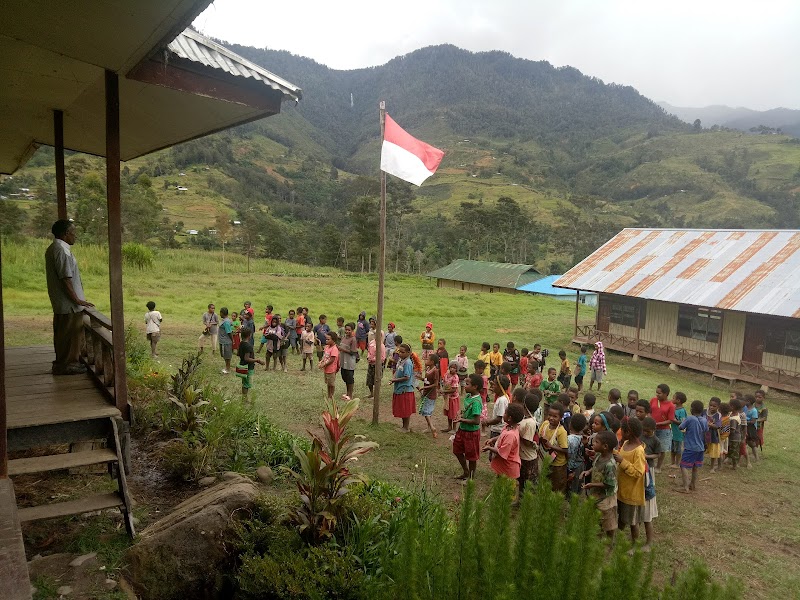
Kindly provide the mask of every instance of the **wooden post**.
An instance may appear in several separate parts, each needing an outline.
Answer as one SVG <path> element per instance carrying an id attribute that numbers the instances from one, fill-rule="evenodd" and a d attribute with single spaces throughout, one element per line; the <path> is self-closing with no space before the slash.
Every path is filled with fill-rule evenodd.
<path id="1" fill-rule="evenodd" d="M 378 291 L 376 325 L 376 365 L 373 392 L 373 425 L 379 424 L 381 386 L 383 369 L 381 360 L 383 339 L 382 333 L 384 301 L 384 293 L 386 241 L 386 173 L 381 170 L 381 187 L 380 210 L 378 276 Z M 385 101 L 381 101 L 379 108 L 381 135 L 381 143 L 383 143 L 385 132 Z"/>
<path id="2" fill-rule="evenodd" d="M 115 402 L 124 419 L 130 420 L 127 391 L 125 345 L 125 330 L 123 306 L 122 260 L 120 174 L 120 154 L 119 89 L 118 75 L 111 71 L 105 70 L 106 124 L 106 159 L 109 265 L 109 275 L 111 310 Z"/>
<path id="3" fill-rule="evenodd" d="M 636 336 L 636 348 L 637 356 L 640 348 L 640 335 L 641 313 L 641 302 L 648 302 L 645 300 L 640 300 L 637 306 L 637 314 L 636 319 L 637 317 Z"/>
<path id="4" fill-rule="evenodd" d="M 6 378 L 5 371 L 5 352 L 4 329 L 3 297 L 2 292 L 2 244 L 0 244 L 0 479 L 6 479 L 8 475 L 7 429 L 7 412 L 5 382 Z"/>
<path id="5" fill-rule="evenodd" d="M 580 295 L 580 290 L 576 290 L 576 303 L 575 307 L 574 330 L 574 335 L 577 339 L 578 331 L 579 307 Z"/>
<path id="6" fill-rule="evenodd" d="M 716 356 L 716 369 L 718 372 L 720 368 L 721 356 L 721 350 L 723 338 L 724 325 L 725 317 L 725 311 L 721 311 L 720 324 L 720 330 L 718 338 Z"/>
<path id="7" fill-rule="evenodd" d="M 54 126 L 55 162 L 58 215 L 58 219 L 67 219 L 66 191 L 65 178 L 64 147 L 63 122 L 63 110 L 53 110 Z"/>

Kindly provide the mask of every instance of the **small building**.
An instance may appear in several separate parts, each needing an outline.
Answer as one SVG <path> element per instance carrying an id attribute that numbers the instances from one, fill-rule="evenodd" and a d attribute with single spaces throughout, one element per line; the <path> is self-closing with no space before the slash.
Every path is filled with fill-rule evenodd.
<path id="1" fill-rule="evenodd" d="M 800 393 L 800 276 L 800 230 L 727 230 L 625 229 L 556 281 L 556 287 L 597 292 L 599 296 L 595 324 L 579 324 L 576 319 L 574 342 L 579 343 L 603 341 L 607 348 L 698 370 L 731 380 L 740 380 Z"/>
<path id="2" fill-rule="evenodd" d="M 458 259 L 448 265 L 429 273 L 428 276 L 437 279 L 437 287 L 459 289 L 464 291 L 517 293 L 517 288 L 544 277 L 530 265 Z"/>
<path id="3" fill-rule="evenodd" d="M 567 289 L 554 287 L 553 283 L 563 275 L 549 275 L 538 280 L 518 287 L 517 291 L 546 296 L 555 299 L 573 301 L 576 299 L 576 292 Z M 596 306 L 598 299 L 598 293 L 583 291 L 577 291 L 577 299 L 579 303 L 589 306 Z"/>

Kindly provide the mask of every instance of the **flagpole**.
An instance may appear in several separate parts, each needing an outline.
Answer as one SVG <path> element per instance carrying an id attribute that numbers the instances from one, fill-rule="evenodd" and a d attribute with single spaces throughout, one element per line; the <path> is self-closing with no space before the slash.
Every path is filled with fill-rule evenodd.
<path id="1" fill-rule="evenodd" d="M 386 174 L 382 169 L 380 175 L 381 187 L 380 210 L 379 257 L 378 268 L 378 287 L 376 329 L 376 363 L 373 390 L 373 425 L 377 425 L 379 421 L 380 409 L 380 400 L 383 368 L 382 357 L 383 339 L 382 335 L 384 300 L 385 261 L 386 241 Z M 385 101 L 380 101 L 379 110 L 382 147 L 385 133 L 385 116 L 386 112 Z"/>

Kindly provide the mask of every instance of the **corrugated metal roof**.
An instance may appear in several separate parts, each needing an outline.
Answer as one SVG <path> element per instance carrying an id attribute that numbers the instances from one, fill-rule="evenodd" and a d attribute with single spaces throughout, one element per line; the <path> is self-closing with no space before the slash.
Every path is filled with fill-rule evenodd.
<path id="1" fill-rule="evenodd" d="M 450 264 L 427 274 L 432 277 L 505 288 L 515 288 L 520 285 L 539 279 L 543 276 L 530 265 L 457 259 Z"/>
<path id="2" fill-rule="evenodd" d="M 761 314 L 800 318 L 800 230 L 691 230 L 669 229 L 625 229 L 556 281 L 555 286 L 707 307 Z"/>
<path id="3" fill-rule="evenodd" d="M 549 275 L 530 283 L 518 286 L 516 290 L 532 293 L 554 296 L 575 296 L 575 291 L 569 289 L 553 287 L 553 283 L 563 275 Z M 581 294 L 586 293 L 582 291 Z"/>
<path id="4" fill-rule="evenodd" d="M 273 89 L 281 92 L 286 97 L 297 102 L 302 96 L 302 89 L 238 55 L 197 32 L 187 28 L 171 42 L 167 48 L 178 57 L 200 63 L 208 67 L 222 70 L 234 76 L 254 79 L 263 83 Z"/>

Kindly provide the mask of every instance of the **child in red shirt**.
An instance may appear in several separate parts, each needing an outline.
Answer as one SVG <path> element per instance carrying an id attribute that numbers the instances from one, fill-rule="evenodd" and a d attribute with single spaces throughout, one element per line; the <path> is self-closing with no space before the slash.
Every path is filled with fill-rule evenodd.
<path id="1" fill-rule="evenodd" d="M 504 417 L 505 427 L 499 436 L 488 440 L 484 446 L 483 451 L 490 451 L 494 454 L 491 463 L 491 468 L 498 475 L 504 475 L 515 480 L 519 479 L 521 462 L 519 451 L 520 444 L 519 425 L 524 416 L 524 410 L 520 404 L 511 404 L 507 407 Z"/>

